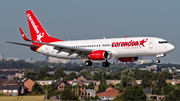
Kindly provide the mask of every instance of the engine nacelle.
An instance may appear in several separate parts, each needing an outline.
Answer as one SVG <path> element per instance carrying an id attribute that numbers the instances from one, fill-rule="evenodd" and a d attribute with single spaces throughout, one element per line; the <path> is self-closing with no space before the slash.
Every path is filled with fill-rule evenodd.
<path id="1" fill-rule="evenodd" d="M 138 57 L 123 57 L 118 59 L 122 62 L 133 62 L 138 60 Z"/>
<path id="2" fill-rule="evenodd" d="M 89 58 L 92 60 L 104 60 L 108 59 L 109 55 L 109 53 L 107 51 L 103 50 L 99 50 L 97 51 L 93 51 L 89 54 Z"/>

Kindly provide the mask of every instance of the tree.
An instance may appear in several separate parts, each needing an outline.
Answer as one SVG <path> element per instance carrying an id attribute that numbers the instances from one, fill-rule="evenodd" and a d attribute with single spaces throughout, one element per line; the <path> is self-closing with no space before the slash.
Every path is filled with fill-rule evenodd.
<path id="1" fill-rule="evenodd" d="M 27 70 L 24 74 L 25 79 L 26 78 L 29 78 L 34 81 L 34 80 L 38 79 L 36 77 L 36 73 L 35 72 L 31 70 Z"/>
<path id="2" fill-rule="evenodd" d="M 76 78 L 77 78 L 77 74 L 73 71 L 68 75 L 66 76 L 70 79 L 68 80 L 72 80 Z"/>
<path id="3" fill-rule="evenodd" d="M 157 74 L 158 73 L 154 73 L 151 79 L 152 81 L 152 85 L 151 85 L 153 92 L 153 94 L 157 94 L 160 95 L 161 93 L 162 88 L 166 86 L 166 82 L 165 77 L 163 73 Z"/>
<path id="4" fill-rule="evenodd" d="M 153 73 L 149 71 L 139 70 L 137 67 L 134 72 L 134 73 L 136 80 L 140 80 L 144 78 L 151 78 L 151 77 Z"/>
<path id="5" fill-rule="evenodd" d="M 51 90 L 51 86 L 49 85 L 43 85 L 43 89 L 45 94 L 45 98 L 47 101 L 49 91 Z"/>
<path id="6" fill-rule="evenodd" d="M 88 85 L 88 89 L 94 89 L 94 83 L 92 82 Z"/>
<path id="7" fill-rule="evenodd" d="M 40 68 L 38 74 L 38 78 L 39 80 L 43 80 L 47 75 L 47 71 L 42 69 L 43 68 Z"/>
<path id="8" fill-rule="evenodd" d="M 179 94 L 180 90 L 180 89 L 174 89 L 174 90 L 170 92 L 165 96 L 165 100 L 171 101 L 174 100 L 175 101 L 175 100 L 179 101 L 180 99 L 180 92 Z"/>
<path id="9" fill-rule="evenodd" d="M 134 84 L 135 82 L 134 74 L 131 70 L 127 68 L 127 69 L 122 71 L 121 78 L 121 83 L 120 83 L 123 88 L 126 88 L 124 87 L 128 88 L 130 84 Z"/>
<path id="10" fill-rule="evenodd" d="M 161 73 L 165 76 L 165 79 L 172 79 L 172 74 L 170 72 L 166 71 L 162 71 Z"/>
<path id="11" fill-rule="evenodd" d="M 78 96 L 75 95 L 72 91 L 70 86 L 65 86 L 65 87 L 61 94 L 61 99 L 64 100 L 78 100 Z"/>
<path id="12" fill-rule="evenodd" d="M 39 84 L 37 82 L 33 85 L 32 90 L 32 92 L 35 94 L 43 93 L 43 91 Z"/>
<path id="13" fill-rule="evenodd" d="M 102 70 L 98 70 L 98 72 L 95 72 L 94 70 L 93 80 L 97 80 L 98 82 L 98 80 L 102 82 L 102 84 L 105 84 L 106 82 L 106 71 Z"/>
<path id="14" fill-rule="evenodd" d="M 100 85 L 98 92 L 97 90 L 98 93 L 103 92 L 108 88 L 108 85 L 106 84 L 100 84 L 99 87 Z"/>
<path id="15" fill-rule="evenodd" d="M 137 101 L 135 100 L 140 101 L 138 100 L 145 101 L 146 99 L 146 95 L 141 86 L 140 86 L 136 84 L 135 85 L 130 87 L 126 89 L 123 95 L 123 100 L 134 100 Z"/>
<path id="16" fill-rule="evenodd" d="M 115 72 L 117 73 L 112 74 L 110 79 L 113 80 L 119 80 L 121 77 L 121 72 Z"/>
<path id="17" fill-rule="evenodd" d="M 47 75 L 43 80 L 51 80 L 51 77 L 50 79 Z"/>
<path id="18" fill-rule="evenodd" d="M 167 83 L 166 82 L 166 86 L 162 88 L 161 93 L 161 95 L 166 95 L 174 89 L 174 87 L 171 83 L 171 82 Z"/>
<path id="19" fill-rule="evenodd" d="M 86 77 L 90 79 L 92 78 L 92 76 L 89 70 L 81 70 L 78 74 L 77 76 L 79 77 L 82 76 Z"/>
<path id="20" fill-rule="evenodd" d="M 54 71 L 54 80 L 55 80 L 61 77 L 63 78 L 65 75 L 66 77 L 66 75 L 63 70 L 63 69 L 59 67 L 55 69 L 57 70 Z"/>
<path id="21" fill-rule="evenodd" d="M 142 80 L 142 87 L 145 88 L 151 88 L 151 81 L 147 78 L 145 76 Z"/>
<path id="22" fill-rule="evenodd" d="M 123 99 L 123 94 L 119 94 L 112 100 L 115 101 L 122 101 Z"/>

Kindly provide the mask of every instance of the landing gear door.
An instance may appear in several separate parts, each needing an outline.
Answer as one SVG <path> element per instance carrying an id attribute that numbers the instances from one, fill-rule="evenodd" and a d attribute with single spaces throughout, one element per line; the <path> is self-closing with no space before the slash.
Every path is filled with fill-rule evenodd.
<path id="1" fill-rule="evenodd" d="M 153 41 L 152 38 L 149 42 L 149 49 L 153 49 Z"/>

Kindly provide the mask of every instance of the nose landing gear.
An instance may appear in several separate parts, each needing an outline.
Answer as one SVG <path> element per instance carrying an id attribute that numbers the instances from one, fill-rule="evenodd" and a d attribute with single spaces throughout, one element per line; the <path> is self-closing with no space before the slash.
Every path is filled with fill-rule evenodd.
<path id="1" fill-rule="evenodd" d="M 106 61 L 102 63 L 102 66 L 105 67 L 109 67 L 109 63 L 106 59 Z"/>
<path id="2" fill-rule="evenodd" d="M 160 54 L 156 55 L 157 58 L 156 63 L 160 63 L 159 57 L 160 58 L 166 56 L 166 54 Z"/>
<path id="3" fill-rule="evenodd" d="M 160 63 L 160 61 L 157 57 L 156 63 Z"/>

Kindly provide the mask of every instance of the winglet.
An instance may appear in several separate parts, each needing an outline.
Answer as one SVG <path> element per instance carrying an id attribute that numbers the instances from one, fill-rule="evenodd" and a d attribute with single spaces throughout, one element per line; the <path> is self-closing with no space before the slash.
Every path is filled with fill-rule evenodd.
<path id="1" fill-rule="evenodd" d="M 32 41 L 28 39 L 20 27 L 19 29 L 20 31 L 23 39 L 26 41 Z"/>

